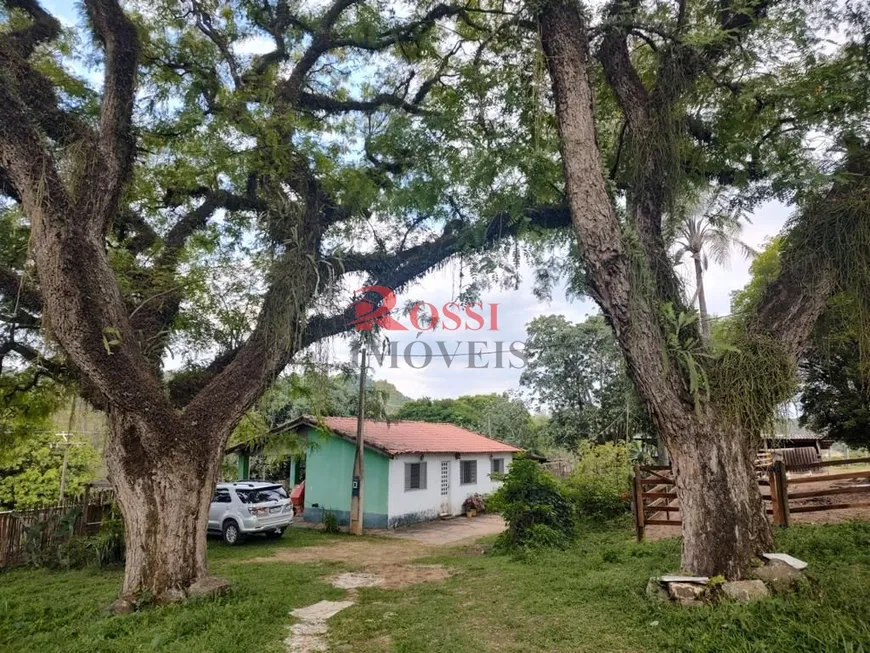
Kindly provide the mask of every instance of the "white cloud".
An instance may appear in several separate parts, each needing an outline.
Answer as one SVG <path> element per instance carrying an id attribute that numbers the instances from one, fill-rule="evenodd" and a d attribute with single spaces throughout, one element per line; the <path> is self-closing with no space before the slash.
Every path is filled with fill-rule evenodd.
<path id="1" fill-rule="evenodd" d="M 237 42 L 232 45 L 232 49 L 236 54 L 247 55 L 261 55 L 275 50 L 275 43 L 271 38 L 263 36 L 251 36 Z"/>
<path id="2" fill-rule="evenodd" d="M 548 303 L 537 300 L 532 291 L 532 268 L 523 264 L 523 281 L 518 289 L 494 289 L 483 294 L 481 299 L 485 306 L 484 313 L 489 318 L 492 304 L 496 304 L 497 331 L 490 330 L 491 324 L 488 318 L 482 330 L 461 329 L 450 332 L 441 328 L 420 333 L 415 330 L 393 332 L 389 335 L 397 345 L 399 356 L 397 367 L 391 367 L 387 358 L 382 366 L 372 363 L 375 378 L 389 380 L 405 394 L 415 398 L 425 396 L 439 398 L 471 394 L 501 392 L 517 388 L 521 371 L 521 361 L 510 353 L 510 344 L 524 341 L 526 324 L 537 316 L 545 314 L 561 314 L 573 321 L 579 321 L 598 310 L 590 300 L 570 302 L 564 298 L 564 290 L 554 292 L 554 299 Z M 397 306 L 402 306 L 406 300 L 425 300 L 440 308 L 453 299 L 459 272 L 457 263 L 432 273 L 398 297 Z M 407 345 L 415 341 L 426 343 L 434 354 L 440 354 L 438 340 L 449 354 L 458 354 L 450 363 L 436 356 L 424 369 L 412 369 L 401 356 Z M 496 368 L 496 354 L 487 354 L 473 357 L 474 363 L 470 365 L 469 341 L 475 341 L 474 352 L 495 352 L 502 342 L 501 368 Z M 424 362 L 425 345 L 419 344 L 410 349 L 414 366 Z M 473 320 L 465 320 L 464 328 L 477 326 Z M 402 317 L 400 321 L 409 326 L 409 319 Z"/>
<path id="3" fill-rule="evenodd" d="M 544 314 L 561 314 L 575 322 L 597 312 L 597 306 L 589 300 L 571 302 L 564 298 L 564 292 L 555 291 L 551 302 L 540 302 L 532 293 L 533 279 L 530 267 L 524 266 L 523 281 L 517 290 L 493 290 L 482 295 L 482 302 L 498 304 L 498 332 L 438 331 L 423 333 L 417 340 L 428 342 L 434 351 L 438 351 L 436 340 L 446 341 L 447 350 L 452 353 L 459 341 L 486 340 L 490 342 L 489 349 L 495 349 L 494 341 L 513 342 L 525 339 L 525 325 L 535 317 Z M 457 357 L 449 369 L 444 361 L 435 359 L 424 369 L 410 369 L 401 358 L 397 369 L 374 365 L 374 378 L 391 381 L 405 394 L 414 398 L 425 396 L 436 398 L 455 397 L 460 395 L 509 391 L 517 388 L 521 370 L 515 369 L 477 369 L 469 369 L 466 357 Z M 744 286 L 750 279 L 749 267 L 751 262 L 735 252 L 728 268 L 712 263 L 705 278 L 709 311 L 714 314 L 725 315 L 730 312 L 730 293 Z M 406 300 L 426 300 L 440 307 L 445 302 L 451 300 L 458 276 L 458 267 L 450 265 L 428 275 L 398 298 L 397 306 L 402 306 Z M 766 240 L 779 233 L 791 212 L 790 208 L 778 202 L 768 202 L 759 207 L 750 217 L 752 221 L 744 227 L 742 239 L 756 249 L 761 248 Z M 399 332 L 394 339 L 401 343 L 400 352 L 407 343 L 415 339 L 416 331 Z M 343 343 L 334 350 L 335 360 L 349 360 L 349 348 Z M 422 346 L 416 346 L 413 352 L 422 353 Z M 484 356 L 481 361 L 491 360 L 495 356 Z M 467 351 L 467 346 L 463 345 L 459 352 Z"/>

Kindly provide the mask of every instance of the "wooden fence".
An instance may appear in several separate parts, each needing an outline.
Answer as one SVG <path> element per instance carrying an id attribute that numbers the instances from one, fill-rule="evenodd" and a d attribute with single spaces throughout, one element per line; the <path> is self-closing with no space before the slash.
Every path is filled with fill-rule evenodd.
<path id="1" fill-rule="evenodd" d="M 100 525 L 109 512 L 113 496 L 111 491 L 91 492 L 87 489 L 83 496 L 71 499 L 59 505 L 16 511 L 0 512 L 0 568 L 16 566 L 26 562 L 28 545 L 28 537 L 40 539 L 39 547 L 49 546 L 52 542 L 70 535 L 94 535 L 99 529 Z"/>
<path id="2" fill-rule="evenodd" d="M 760 485 L 770 487 L 769 495 L 764 497 L 770 505 L 766 509 L 767 514 L 773 515 L 774 524 L 785 527 L 790 525 L 792 514 L 829 511 L 870 506 L 870 469 L 855 469 L 832 473 L 814 473 L 824 468 L 870 464 L 870 457 L 866 458 L 827 461 L 788 466 L 783 462 L 777 461 L 768 469 L 768 477 L 759 481 Z M 818 486 L 823 483 L 826 487 L 812 487 L 805 490 L 799 487 L 792 491 L 792 486 L 804 486 L 810 484 Z"/>
<path id="3" fill-rule="evenodd" d="M 870 464 L 870 458 L 853 459 L 819 462 L 788 466 L 782 461 L 775 461 L 769 466 L 759 470 L 759 484 L 765 504 L 765 512 L 772 517 L 774 524 L 784 527 L 789 526 L 792 514 L 827 511 L 870 506 L 870 469 L 857 469 L 834 473 L 810 473 L 830 467 Z M 672 470 L 667 466 L 638 466 L 634 468 L 632 505 L 638 542 L 643 540 L 645 527 L 649 525 L 681 525 L 680 512 Z M 793 491 L 791 486 L 823 483 L 827 486 Z"/>

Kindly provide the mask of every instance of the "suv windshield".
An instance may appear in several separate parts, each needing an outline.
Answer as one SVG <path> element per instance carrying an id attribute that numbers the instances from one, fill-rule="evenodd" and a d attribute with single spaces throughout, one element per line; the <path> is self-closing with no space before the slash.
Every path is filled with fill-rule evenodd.
<path id="1" fill-rule="evenodd" d="M 245 489 L 235 488 L 236 493 L 242 503 L 253 504 L 286 499 L 288 496 L 283 487 L 279 486 L 253 489 Z"/>

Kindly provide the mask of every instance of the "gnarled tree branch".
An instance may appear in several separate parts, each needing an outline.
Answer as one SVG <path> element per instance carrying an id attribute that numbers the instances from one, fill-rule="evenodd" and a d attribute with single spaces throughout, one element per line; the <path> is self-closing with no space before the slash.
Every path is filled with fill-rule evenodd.
<path id="1" fill-rule="evenodd" d="M 812 201 L 802 209 L 792 227 L 785 235 L 785 246 L 781 256 L 781 272 L 767 287 L 761 299 L 748 321 L 748 330 L 753 333 L 765 335 L 783 344 L 789 357 L 795 362 L 803 354 L 815 323 L 826 307 L 828 300 L 838 288 L 840 263 L 827 247 L 820 247 L 816 239 L 806 235 L 824 233 L 830 229 L 832 214 L 839 223 L 840 237 L 849 240 L 848 229 L 854 230 L 854 238 L 867 233 L 870 216 L 862 210 L 865 199 L 870 191 L 870 149 L 864 144 L 853 148 L 847 155 L 841 178 L 834 182 L 824 197 Z"/>
<path id="2" fill-rule="evenodd" d="M 33 313 L 41 313 L 43 306 L 42 298 L 38 290 L 28 283 L 15 271 L 4 266 L 0 266 L 0 294 L 6 298 L 12 303 L 20 306 Z"/>
<path id="3" fill-rule="evenodd" d="M 27 58 L 32 54 L 36 46 L 42 43 L 48 42 L 56 38 L 60 32 L 60 22 L 43 9 L 36 0 L 4 0 L 4 4 L 10 9 L 18 9 L 27 13 L 34 20 L 30 25 L 24 28 L 11 31 L 0 36 L 0 47 L 8 47 L 14 49 L 20 58 Z"/>
<path id="4" fill-rule="evenodd" d="M 115 0 L 87 0 L 85 5 L 97 36 L 104 45 L 105 59 L 105 79 L 100 114 L 98 143 L 80 200 L 86 213 L 101 236 L 107 234 L 117 211 L 122 188 L 131 172 L 134 154 L 134 137 L 132 127 L 132 116 L 139 48 L 136 28 Z"/>

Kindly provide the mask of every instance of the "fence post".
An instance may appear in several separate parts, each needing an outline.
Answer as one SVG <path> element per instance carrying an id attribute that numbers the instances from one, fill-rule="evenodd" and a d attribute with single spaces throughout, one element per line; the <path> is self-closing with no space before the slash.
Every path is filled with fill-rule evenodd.
<path id="1" fill-rule="evenodd" d="M 782 461 L 776 461 L 774 465 L 774 470 L 777 477 L 777 482 L 778 496 L 781 519 L 780 525 L 783 527 L 790 527 L 790 515 L 788 493 L 788 486 L 786 464 Z"/>
<path id="2" fill-rule="evenodd" d="M 76 535 L 86 535 L 88 515 L 88 510 L 90 495 L 90 486 L 86 484 L 84 490 L 81 513 L 78 518 L 76 524 Z"/>
<path id="3" fill-rule="evenodd" d="M 773 513 L 773 519 L 774 525 L 778 526 L 782 525 L 782 519 L 780 505 L 778 486 L 778 476 L 776 472 L 775 462 L 768 467 L 768 482 L 770 490 L 770 500 Z"/>
<path id="4" fill-rule="evenodd" d="M 641 469 L 639 465 L 634 465 L 633 492 L 633 500 L 636 534 L 636 538 L 639 543 L 644 540 L 644 523 L 643 486 L 641 482 Z"/>

